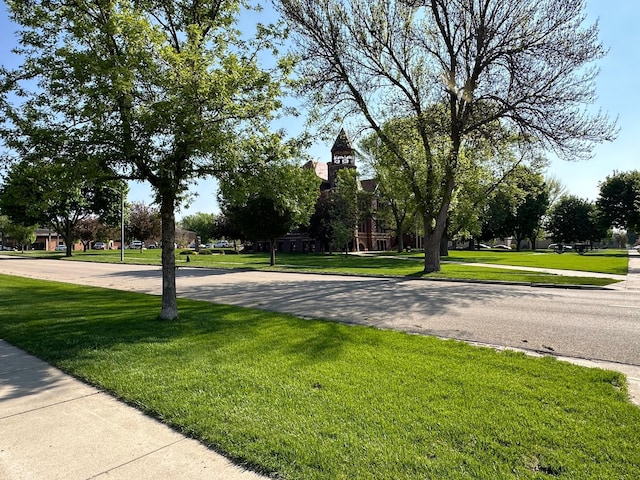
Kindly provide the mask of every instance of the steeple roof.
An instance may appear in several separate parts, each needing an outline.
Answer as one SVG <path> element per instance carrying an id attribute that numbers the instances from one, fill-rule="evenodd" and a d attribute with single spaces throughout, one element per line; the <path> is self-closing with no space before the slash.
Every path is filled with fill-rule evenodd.
<path id="1" fill-rule="evenodd" d="M 343 128 L 342 128 L 339 133 L 337 137 L 331 150 L 332 153 L 337 150 L 354 150 L 352 145 L 345 132 Z"/>

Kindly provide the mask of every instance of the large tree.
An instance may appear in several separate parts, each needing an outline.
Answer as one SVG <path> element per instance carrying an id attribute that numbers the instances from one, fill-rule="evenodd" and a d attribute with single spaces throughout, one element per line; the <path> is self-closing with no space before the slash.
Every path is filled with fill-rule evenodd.
<path id="1" fill-rule="evenodd" d="M 162 233 L 160 213 L 157 207 L 147 205 L 141 202 L 135 202 L 130 205 L 129 218 L 127 228 L 127 232 L 131 240 L 135 239 L 144 242 L 150 239 L 159 237 Z"/>
<path id="2" fill-rule="evenodd" d="M 610 226 L 632 230 L 636 232 L 640 232 L 640 171 L 631 171 L 629 172 L 614 172 L 611 176 L 607 176 L 599 185 L 600 191 L 597 203 L 603 217 Z"/>
<path id="3" fill-rule="evenodd" d="M 483 140 L 500 145 L 506 131 L 523 143 L 552 149 L 564 159 L 588 157 L 594 143 L 612 138 L 616 129 L 606 116 L 592 113 L 584 107 L 594 100 L 595 62 L 606 53 L 599 42 L 597 25 L 585 25 L 584 0 L 341 0 L 279 0 L 279 8 L 294 31 L 307 90 L 320 105 L 343 115 L 357 111 L 395 156 L 397 168 L 409 168 L 409 162 L 398 141 L 384 133 L 383 124 L 392 117 L 412 118 L 420 144 L 419 150 L 426 174 L 424 180 L 410 183 L 423 220 L 425 243 L 425 272 L 439 271 L 440 241 L 446 227 L 449 208 L 456 185 L 461 151 Z"/>
<path id="4" fill-rule="evenodd" d="M 63 237 L 67 248 L 66 255 L 71 257 L 73 244 L 80 237 L 77 227 L 80 221 L 96 215 L 106 224 L 116 224 L 120 213 L 120 197 L 126 189 L 124 182 L 117 180 L 104 181 L 105 174 L 99 173 L 91 167 L 87 169 L 60 158 L 36 160 L 25 160 L 13 166 L 0 190 L 0 210 L 10 218 L 13 223 L 27 226 L 36 225 L 47 226 Z"/>
<path id="5" fill-rule="evenodd" d="M 289 73 L 291 63 L 285 59 L 263 62 L 263 49 L 275 52 L 280 30 L 271 26 L 257 24 L 253 36 L 246 21 L 241 32 L 237 22 L 252 2 L 237 0 L 80 0 L 12 0 L 8 3 L 12 19 L 19 25 L 20 54 L 26 59 L 21 69 L 11 74 L 5 84 L 11 84 L 24 95 L 33 82 L 19 84 L 18 79 L 36 80 L 38 90 L 9 114 L 12 144 L 38 143 L 54 126 L 63 126 L 74 140 L 76 152 L 90 152 L 113 166 L 122 177 L 148 182 L 154 189 L 162 220 L 162 307 L 159 318 L 174 319 L 178 317 L 175 277 L 175 212 L 194 179 L 218 173 L 235 153 L 238 138 L 259 134 L 279 106 L 280 83 Z"/>
<path id="6" fill-rule="evenodd" d="M 567 195 L 562 197 L 554 206 L 550 211 L 547 223 L 546 228 L 552 239 L 556 242 L 563 243 L 567 243 L 587 241 L 594 242 L 606 237 L 607 229 L 599 216 L 597 207 L 593 202 L 571 195 Z"/>

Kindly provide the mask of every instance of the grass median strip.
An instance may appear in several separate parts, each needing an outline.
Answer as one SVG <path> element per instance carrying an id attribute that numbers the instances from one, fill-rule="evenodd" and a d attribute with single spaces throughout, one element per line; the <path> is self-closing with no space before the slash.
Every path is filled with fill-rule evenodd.
<path id="1" fill-rule="evenodd" d="M 616 372 L 582 368 L 547 358 L 537 359 L 511 352 L 498 352 L 457 342 L 317 320 L 303 320 L 287 315 L 186 300 L 180 301 L 181 320 L 161 323 L 155 316 L 159 309 L 159 297 L 5 276 L 0 276 L 0 337 L 98 386 L 261 472 L 277 474 L 286 479 L 545 478 L 640 478 L 640 409 L 627 402 L 624 376 Z"/>
<path id="2" fill-rule="evenodd" d="M 355 275 L 390 276 L 468 280 L 482 280 L 569 285 L 585 285 L 604 286 L 617 282 L 613 279 L 557 275 L 544 273 L 465 265 L 459 263 L 483 263 L 565 269 L 571 269 L 616 274 L 626 274 L 628 260 L 626 252 L 616 251 L 597 252 L 586 255 L 568 254 L 559 255 L 547 252 L 495 252 L 451 251 L 439 273 L 423 274 L 423 254 L 415 253 L 398 255 L 391 252 L 372 256 L 282 253 L 278 253 L 276 267 L 269 267 L 269 253 L 251 253 L 216 255 L 189 255 L 189 263 L 185 262 L 188 255 L 176 255 L 176 265 L 181 266 L 233 269 L 245 269 L 327 273 Z M 69 260 L 120 263 L 120 252 L 116 251 L 75 252 Z M 160 251 L 151 249 L 145 251 L 131 250 L 125 252 L 125 263 L 160 265 Z M 63 254 L 51 252 L 32 252 L 27 255 L 42 258 L 63 258 Z"/>

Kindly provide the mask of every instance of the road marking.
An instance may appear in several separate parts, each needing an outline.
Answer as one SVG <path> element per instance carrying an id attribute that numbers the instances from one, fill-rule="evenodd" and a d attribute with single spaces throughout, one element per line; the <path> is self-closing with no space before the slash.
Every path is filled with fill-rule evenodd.
<path id="1" fill-rule="evenodd" d="M 640 306 L 628 305 L 609 305 L 610 307 L 623 308 L 640 309 Z"/>

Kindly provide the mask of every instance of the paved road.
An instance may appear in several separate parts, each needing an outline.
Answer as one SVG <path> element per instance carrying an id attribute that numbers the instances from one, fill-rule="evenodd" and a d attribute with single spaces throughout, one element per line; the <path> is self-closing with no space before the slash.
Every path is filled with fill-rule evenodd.
<path id="1" fill-rule="evenodd" d="M 303 317 L 323 318 L 483 343 L 551 353 L 563 356 L 598 360 L 640 366 L 640 290 L 584 290 L 477 284 L 416 280 L 261 272 L 243 272 L 180 267 L 177 273 L 178 295 L 185 297 L 291 313 Z M 0 256 L 0 273 L 159 294 L 161 290 L 160 268 L 151 266 L 104 264 L 27 259 Z"/>

